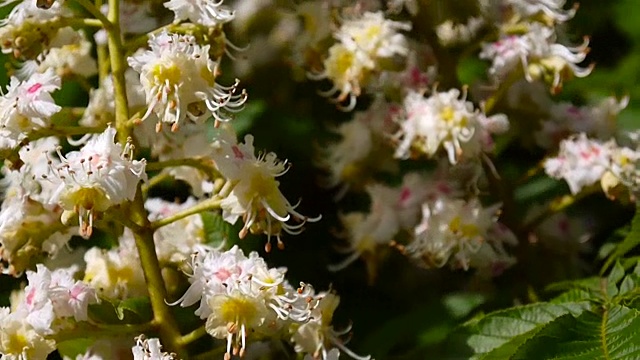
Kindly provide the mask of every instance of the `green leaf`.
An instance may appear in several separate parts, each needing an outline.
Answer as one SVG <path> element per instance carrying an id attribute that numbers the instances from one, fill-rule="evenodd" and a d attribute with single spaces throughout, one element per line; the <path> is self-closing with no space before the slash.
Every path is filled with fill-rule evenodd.
<path id="1" fill-rule="evenodd" d="M 625 255 L 634 248 L 640 244 L 640 203 L 636 208 L 636 212 L 632 220 L 631 225 L 631 229 L 625 238 L 616 248 L 613 252 L 608 258 L 602 268 L 601 273 L 603 273 L 618 259 Z"/>
<path id="2" fill-rule="evenodd" d="M 219 246 L 233 238 L 235 233 L 232 225 L 226 222 L 218 212 L 202 212 L 200 215 L 202 219 L 206 240 L 206 244 L 215 247 Z"/>
<path id="3" fill-rule="evenodd" d="M 535 334 L 542 327 L 560 316 L 567 314 L 578 315 L 589 308 L 588 302 L 558 304 L 550 303 L 539 303 L 516 307 L 492 313 L 480 318 L 474 319 L 465 324 L 461 330 L 452 337 L 453 345 L 460 351 L 471 353 L 473 359 L 496 359 L 496 354 L 504 355 L 515 352 L 519 345 Z"/>
<path id="4" fill-rule="evenodd" d="M 153 318 L 150 301 L 148 297 L 135 297 L 133 298 L 129 298 L 119 302 L 115 308 L 116 313 L 119 320 L 124 320 L 130 316 L 134 314 L 138 321 L 139 322 L 151 321 Z"/>
<path id="5" fill-rule="evenodd" d="M 149 321 L 153 318 L 149 298 L 145 297 L 136 297 L 123 300 L 109 299 L 101 299 L 100 304 L 93 304 L 89 305 L 88 312 L 90 319 L 96 322 L 106 324 L 141 323 Z"/>
<path id="6" fill-rule="evenodd" d="M 452 316 L 456 318 L 462 318 L 468 315 L 476 308 L 485 302 L 485 298 L 483 295 L 475 293 L 454 293 L 446 296 L 443 300 L 444 305 Z"/>
<path id="7" fill-rule="evenodd" d="M 91 338 L 78 338 L 72 340 L 64 341 L 57 343 L 56 347 L 61 356 L 65 358 L 69 358 L 74 359 L 79 355 L 84 354 L 87 350 L 87 348 L 94 344 L 96 340 Z"/>
<path id="8" fill-rule="evenodd" d="M 557 318 L 535 334 L 532 338 L 525 342 L 510 359 L 514 359 L 597 360 L 623 360 L 640 358 L 640 342 L 636 341 L 640 333 L 640 314 L 637 310 L 622 306 L 615 306 L 608 310 L 597 312 L 586 311 L 577 316 L 567 314 Z"/>
<path id="9" fill-rule="evenodd" d="M 606 279 L 606 291 L 608 296 L 611 297 L 618 295 L 618 290 L 617 283 L 622 280 L 625 274 L 625 271 L 623 267 L 620 262 L 616 262 L 608 277 Z"/>

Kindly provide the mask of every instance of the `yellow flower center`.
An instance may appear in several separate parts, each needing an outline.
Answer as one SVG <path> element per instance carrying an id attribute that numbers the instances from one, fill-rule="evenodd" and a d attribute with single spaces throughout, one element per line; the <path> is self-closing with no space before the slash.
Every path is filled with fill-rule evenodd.
<path id="1" fill-rule="evenodd" d="M 168 66 L 165 64 L 158 64 L 153 67 L 151 72 L 153 76 L 158 83 L 164 84 L 168 83 L 174 85 L 179 84 L 182 77 L 182 72 L 180 68 L 176 64 L 172 64 Z"/>
<path id="2" fill-rule="evenodd" d="M 460 216 L 456 216 L 455 218 L 451 220 L 449 224 L 449 228 L 453 233 L 461 235 L 466 238 L 472 238 L 476 237 L 481 233 L 476 225 L 467 223 L 463 223 Z"/>
<path id="3" fill-rule="evenodd" d="M 254 304 L 250 299 L 243 297 L 230 297 L 220 305 L 218 312 L 221 318 L 226 322 L 231 322 L 235 323 L 238 322 L 246 324 L 251 322 L 251 320 L 255 318 L 258 312 Z"/>

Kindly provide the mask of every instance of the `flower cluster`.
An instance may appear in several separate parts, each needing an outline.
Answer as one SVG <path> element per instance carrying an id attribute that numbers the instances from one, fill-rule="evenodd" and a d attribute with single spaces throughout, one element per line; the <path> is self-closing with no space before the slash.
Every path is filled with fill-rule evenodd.
<path id="1" fill-rule="evenodd" d="M 432 158 L 441 148 L 445 150 L 451 164 L 456 164 L 461 157 L 472 158 L 477 157 L 481 152 L 490 150 L 493 142 L 489 134 L 505 132 L 508 128 L 508 121 L 505 115 L 496 115 L 488 117 L 475 110 L 471 102 L 466 101 L 466 93 L 460 98 L 460 92 L 456 89 L 452 89 L 447 92 L 436 92 L 426 99 L 422 94 L 413 92 L 407 94 L 404 100 L 403 112 L 400 116 L 400 130 L 394 135 L 398 141 L 395 156 L 401 158 L 407 158 L 413 155 L 425 155 Z"/>
<path id="2" fill-rule="evenodd" d="M 172 130 L 176 131 L 180 123 L 188 119 L 192 121 L 204 120 L 212 116 L 218 121 L 229 121 L 229 112 L 234 112 L 240 110 L 246 99 L 246 93 L 235 94 L 238 83 L 228 87 L 219 85 L 215 81 L 218 74 L 218 64 L 209 58 L 209 45 L 202 46 L 197 43 L 195 36 L 172 34 L 164 32 L 148 40 L 150 49 L 130 57 L 128 61 L 131 67 L 140 74 L 140 82 L 145 93 L 148 109 L 142 118 L 143 120 L 153 113 L 160 119 L 159 125 L 165 122 L 172 124 Z"/>
<path id="3" fill-rule="evenodd" d="M 348 353 L 352 354 L 342 343 L 331 326 L 332 316 L 338 304 L 338 297 L 331 293 L 316 293 L 311 285 L 302 283 L 299 288 L 294 288 L 285 280 L 286 268 L 270 268 L 254 251 L 247 257 L 236 246 L 227 251 L 223 252 L 212 249 L 194 254 L 191 258 L 189 280 L 191 285 L 182 297 L 174 303 L 184 307 L 200 303 L 194 314 L 206 320 L 206 332 L 216 338 L 227 340 L 225 359 L 231 359 L 231 354 L 243 356 L 247 350 L 247 339 L 251 337 L 264 337 L 271 338 L 280 336 L 294 344 L 297 352 L 310 354 L 315 358 L 326 359 L 331 347 L 338 347 Z"/>
<path id="4" fill-rule="evenodd" d="M 13 309 L 5 308 L 0 308 L 0 352 L 4 358 L 20 360 L 25 359 L 45 359 L 48 354 L 55 349 L 55 341 L 51 337 L 56 333 L 66 328 L 72 328 L 76 322 L 87 320 L 88 305 L 98 301 L 95 290 L 82 281 L 74 280 L 73 276 L 76 270 L 72 268 L 51 270 L 39 264 L 36 272 L 28 271 L 27 276 L 28 284 L 24 290 L 19 296 L 19 300 L 13 303 Z"/>
<path id="5" fill-rule="evenodd" d="M 604 142 L 588 138 L 583 132 L 576 136 L 572 136 L 560 142 L 560 149 L 557 156 L 547 159 L 544 164 L 545 171 L 550 176 L 557 179 L 564 179 L 568 184 L 572 194 L 576 194 L 588 187 L 600 183 L 604 192 L 611 198 L 615 198 L 621 195 L 620 191 L 625 188 L 631 192 L 630 196 L 635 197 L 639 189 L 638 183 L 640 152 L 636 149 L 618 145 L 614 139 Z"/>
<path id="6" fill-rule="evenodd" d="M 296 211 L 297 204 L 293 206 L 279 190 L 279 182 L 275 179 L 288 171 L 288 164 L 278 159 L 276 154 L 271 152 L 256 156 L 251 135 L 246 135 L 244 143 L 236 143 L 235 136 L 223 137 L 218 141 L 213 157 L 220 173 L 228 179 L 229 188 L 226 195 L 221 201 L 222 215 L 225 220 L 233 225 L 241 216 L 245 222 L 240 234 L 241 239 L 249 232 L 266 234 L 268 238 L 265 248 L 268 253 L 271 248 L 271 236 L 276 236 L 279 249 L 285 247 L 280 238 L 282 231 L 291 234 L 299 234 L 306 222 L 318 221 L 321 217 L 311 218 L 305 216 Z M 295 220 L 297 224 L 290 224 L 288 220 Z"/>
<path id="7" fill-rule="evenodd" d="M 525 0 L 515 0 L 506 2 L 511 11 L 498 10 L 502 14 L 508 14 L 499 20 L 499 37 L 495 42 L 483 44 L 483 49 L 479 56 L 483 59 L 491 60 L 492 64 L 489 73 L 496 82 L 505 82 L 510 74 L 523 74 L 528 81 L 541 80 L 550 85 L 552 93 L 558 93 L 562 87 L 562 82 L 571 76 L 584 77 L 591 73 L 592 67 L 583 68 L 578 65 L 585 60 L 588 49 L 588 39 L 578 46 L 567 46 L 557 43 L 556 25 L 570 19 L 573 15 L 574 11 L 565 11 L 561 8 L 564 2 L 546 2 L 542 4 Z"/>
<path id="8" fill-rule="evenodd" d="M 335 102 L 341 103 L 348 99 L 347 105 L 343 108 L 348 111 L 354 108 L 358 97 L 373 75 L 381 70 L 381 61 L 396 56 L 405 56 L 409 53 L 405 37 L 399 31 L 406 31 L 411 29 L 410 24 L 385 19 L 382 12 L 366 12 L 359 17 L 345 21 L 334 35 L 338 41 L 328 51 L 328 55 L 323 64 L 324 68 L 322 72 L 310 74 L 313 79 L 329 79 L 333 84 L 333 88 L 322 93 L 326 96 L 334 97 Z"/>

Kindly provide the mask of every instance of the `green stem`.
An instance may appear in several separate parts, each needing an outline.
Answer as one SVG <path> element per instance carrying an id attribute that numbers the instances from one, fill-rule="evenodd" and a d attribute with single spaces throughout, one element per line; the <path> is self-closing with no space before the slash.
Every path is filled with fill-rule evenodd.
<path id="1" fill-rule="evenodd" d="M 109 73 L 110 67 L 109 56 L 107 46 L 104 44 L 96 44 L 96 48 L 98 64 L 99 85 L 102 86 Z M 104 4 L 104 0 L 95 0 L 95 6 L 99 9 Z"/>
<path id="2" fill-rule="evenodd" d="M 190 166 L 202 171 L 211 177 L 218 177 L 219 174 L 217 170 L 213 165 L 210 160 L 194 158 L 186 158 L 182 159 L 174 159 L 156 162 L 148 163 L 146 167 L 146 171 L 156 171 L 164 169 L 169 167 Z"/>
<path id="3" fill-rule="evenodd" d="M 103 22 L 97 19 L 87 19 L 65 18 L 63 21 L 64 24 L 68 26 L 75 27 L 90 27 L 103 28 Z"/>
<path id="4" fill-rule="evenodd" d="M 102 25 L 108 32 L 112 32 L 116 28 L 114 23 L 107 18 L 95 5 L 88 0 L 74 0 L 86 10 L 99 21 L 100 21 Z"/>
<path id="5" fill-rule="evenodd" d="M 113 29 L 107 29 L 108 39 L 108 47 L 114 87 L 115 110 L 116 128 L 118 132 L 118 141 L 123 144 L 126 143 L 130 135 L 130 128 L 126 126 L 129 116 L 128 101 L 126 91 L 125 73 L 127 66 L 125 62 L 126 60 L 124 54 L 121 35 L 119 27 L 119 0 L 109 0 L 109 6 L 108 19 L 113 25 Z M 86 0 L 76 0 L 80 2 Z"/>
<path id="6" fill-rule="evenodd" d="M 206 211 L 210 210 L 219 209 L 222 200 L 217 197 L 212 198 L 202 202 L 189 208 L 162 219 L 157 220 L 151 223 L 150 226 L 154 231 L 162 227 L 192 215 L 200 213 Z"/>
<path id="7" fill-rule="evenodd" d="M 57 341 L 55 342 L 60 342 L 82 338 L 100 338 L 127 335 L 125 334 L 138 335 L 155 329 L 152 323 L 136 324 L 103 324 L 84 322 L 80 322 L 75 328 L 71 329 L 61 330 L 51 337 Z"/>
<path id="8" fill-rule="evenodd" d="M 202 337 L 208 334 L 207 333 L 205 326 L 202 326 L 198 328 L 189 333 L 184 335 L 179 339 L 179 343 L 184 346 L 185 346 Z"/>
<path id="9" fill-rule="evenodd" d="M 140 226 L 132 228 L 137 249 L 147 285 L 154 318 L 154 322 L 157 326 L 161 340 L 167 350 L 176 353 L 181 359 L 185 357 L 183 348 L 179 341 L 181 335 L 175 319 L 172 314 L 170 307 L 166 304 L 167 292 L 157 255 L 153 235 L 154 229 L 149 222 L 147 213 L 144 207 L 144 201 L 140 184 L 138 184 L 135 199 L 127 206 L 123 206 L 123 215 Z M 127 65 L 120 32 L 119 20 L 119 6 L 120 0 L 109 0 L 108 20 L 114 26 L 107 29 L 109 55 L 114 86 L 115 114 L 116 126 L 119 142 L 124 144 L 132 134 L 132 127 L 128 125 L 129 121 L 129 113 L 125 79 L 124 75 Z"/>
<path id="10" fill-rule="evenodd" d="M 489 97 L 483 105 L 483 109 L 485 114 L 489 114 L 494 111 L 495 107 L 498 103 L 504 96 L 509 89 L 510 89 L 512 85 L 523 77 L 522 71 L 513 71 L 505 81 L 499 84 L 499 86 L 495 93 L 493 93 L 491 97 Z"/>
<path id="11" fill-rule="evenodd" d="M 166 301 L 167 297 L 167 292 L 156 251 L 153 236 L 154 231 L 151 226 L 147 218 L 147 214 L 145 209 L 140 186 L 137 187 L 136 197 L 129 208 L 128 214 L 132 221 L 140 225 L 134 232 L 134 238 L 147 284 L 151 304 L 153 311 L 154 317 L 153 321 L 157 326 L 161 340 L 167 350 L 176 353 L 180 357 L 184 357 L 184 352 L 182 344 L 180 342 L 181 335 L 176 322 Z"/>
<path id="12" fill-rule="evenodd" d="M 172 176 L 167 173 L 161 173 L 152 177 L 147 183 L 142 186 L 142 190 L 143 194 L 147 194 L 150 189 L 156 186 L 171 177 Z"/>
<path id="13" fill-rule="evenodd" d="M 33 141 L 42 138 L 52 136 L 56 136 L 65 137 L 72 136 L 83 135 L 91 133 L 99 133 L 103 132 L 106 128 L 100 126 L 96 127 L 70 126 L 52 126 L 35 131 L 29 135 L 29 141 Z"/>

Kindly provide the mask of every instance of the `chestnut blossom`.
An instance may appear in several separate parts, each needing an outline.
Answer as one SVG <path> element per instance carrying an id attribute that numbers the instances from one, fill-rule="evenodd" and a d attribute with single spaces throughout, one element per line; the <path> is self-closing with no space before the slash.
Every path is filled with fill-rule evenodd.
<path id="1" fill-rule="evenodd" d="M 493 43 L 483 45 L 483 49 L 479 55 L 481 59 L 487 59 L 492 61 L 492 65 L 489 70 L 489 75 L 499 82 L 505 81 L 510 73 L 520 66 L 524 73 L 525 78 L 530 82 L 540 79 L 551 85 L 552 92 L 556 93 L 561 89 L 562 83 L 568 76 L 585 77 L 591 73 L 592 67 L 583 68 L 577 65 L 585 60 L 588 49 L 588 42 L 587 38 L 581 45 L 574 47 L 569 47 L 556 43 L 556 37 L 555 30 L 538 23 L 526 24 L 527 30 L 526 34 L 503 34 L 499 40 Z"/>
<path id="2" fill-rule="evenodd" d="M 397 164 L 393 159 L 386 138 L 388 134 L 395 126 L 393 119 L 398 110 L 396 105 L 388 103 L 381 98 L 377 98 L 368 110 L 355 112 L 352 120 L 341 124 L 335 129 L 335 133 L 341 136 L 340 140 L 320 149 L 319 165 L 326 169 L 329 173 L 326 180 L 326 187 L 334 187 L 342 185 L 339 191 L 338 197 L 351 188 L 359 189 L 369 179 L 370 173 L 383 172 L 393 172 L 397 170 Z"/>
<path id="3" fill-rule="evenodd" d="M 484 19 L 479 17 L 471 17 L 464 23 L 455 23 L 449 19 L 436 27 L 436 33 L 440 43 L 445 46 L 454 46 L 467 43 L 474 38 L 485 24 Z"/>
<path id="4" fill-rule="evenodd" d="M 56 184 L 56 189 L 51 196 L 50 203 L 60 205 L 64 210 L 76 213 L 79 218 L 80 234 L 87 238 L 91 235 L 93 222 L 97 212 L 104 212 L 112 206 L 134 199 L 139 181 L 148 179 L 145 170 L 146 160 L 133 160 L 129 143 L 123 147 L 119 144 L 114 143 L 116 129 L 109 127 L 101 134 L 94 135 L 79 151 L 68 152 L 65 157 L 60 153 L 61 165 L 52 165 L 51 174 L 47 177 Z"/>
<path id="5" fill-rule="evenodd" d="M 180 264 L 188 259 L 192 253 L 200 251 L 205 248 L 206 237 L 202 218 L 198 213 L 181 219 L 168 225 L 162 227 L 154 232 L 154 241 L 156 245 L 156 252 L 160 263 L 169 263 Z M 197 203 L 194 198 L 188 198 L 184 203 L 180 204 L 168 202 L 161 199 L 151 198 L 145 202 L 145 207 L 149 213 L 149 220 L 154 221 L 171 215 L 177 212 L 193 206 Z"/>
<path id="6" fill-rule="evenodd" d="M 268 337 L 277 336 L 288 323 L 302 324 L 310 321 L 318 302 L 313 296 L 314 292 L 311 286 L 303 284 L 297 290 L 285 281 L 286 268 L 269 268 L 264 261 L 254 251 L 247 257 L 235 245 L 232 249 L 222 252 L 212 249 L 196 253 L 192 257 L 189 278 L 190 286 L 182 297 L 174 303 L 186 308 L 198 302 L 200 306 L 196 309 L 195 314 L 206 320 L 206 331 L 213 337 L 227 340 L 227 350 L 224 359 L 230 359 L 232 353 L 242 356 L 247 349 L 247 338 L 255 334 Z"/>
<path id="7" fill-rule="evenodd" d="M 0 257 L 6 265 L 1 268 L 3 273 L 18 276 L 26 269 L 33 268 L 36 262 L 46 257 L 56 258 L 60 249 L 70 240 L 76 230 L 63 225 L 60 220 L 62 210 L 54 205 L 46 204 L 54 189 L 52 183 L 43 179 L 49 171 L 49 165 L 47 160 L 58 141 L 54 138 L 44 138 L 30 143 L 18 152 L 23 165 L 17 170 L 11 170 L 5 166 L 2 170 L 4 178 L 2 182 L 4 193 L 4 199 L 0 212 Z"/>
<path id="8" fill-rule="evenodd" d="M 500 239 L 492 239 L 491 235 L 496 232 L 497 218 L 500 204 L 484 208 L 476 198 L 469 201 L 442 197 L 434 202 L 422 204 L 422 219 L 419 225 L 415 227 L 413 240 L 405 247 L 407 255 L 428 267 L 441 267 L 448 263 L 455 268 L 483 267 L 498 262 L 507 262 L 503 257 L 507 256 L 503 249 L 501 240 L 512 242 L 511 238 L 506 236 L 500 231 Z M 476 262 L 478 257 L 483 261 L 479 264 Z"/>
<path id="9" fill-rule="evenodd" d="M 50 47 L 40 54 L 33 60 L 29 60 L 22 64 L 17 74 L 22 78 L 29 78 L 35 73 L 42 73 L 52 68 L 58 76 L 62 77 L 70 75 L 77 75 L 85 77 L 89 77 L 97 74 L 98 70 L 96 61 L 92 56 L 92 43 L 88 41 L 84 32 L 74 30 L 70 27 L 65 27 L 60 29 L 49 45 Z"/>
<path id="10" fill-rule="evenodd" d="M 460 90 L 452 89 L 446 92 L 435 92 L 429 98 L 424 98 L 422 93 L 414 92 L 408 93 L 404 100 L 404 112 L 401 117 L 400 124 L 400 130 L 394 135 L 394 139 L 398 141 L 395 156 L 404 159 L 414 156 L 425 155 L 432 158 L 441 148 L 445 150 L 451 164 L 456 164 L 461 157 L 470 158 L 477 156 L 483 151 L 489 150 L 491 143 L 489 135 L 493 133 L 500 133 L 508 130 L 508 121 L 504 115 L 496 115 L 488 117 L 474 109 L 473 103 L 466 101 L 466 92 L 460 97 Z"/>
<path id="11" fill-rule="evenodd" d="M 548 158 L 544 163 L 545 172 L 550 176 L 557 179 L 564 179 L 568 184 L 572 194 L 576 194 L 586 187 L 594 184 L 598 182 L 609 168 L 613 149 L 616 146 L 614 141 L 609 141 L 605 143 L 587 138 L 586 134 L 582 133 L 564 140 L 560 144 L 560 148 L 557 156 L 552 158 Z"/>
<path id="12" fill-rule="evenodd" d="M 266 234 L 268 238 L 265 248 L 269 252 L 271 248 L 271 236 L 276 236 L 279 249 L 284 246 L 280 238 L 283 231 L 293 235 L 299 234 L 307 221 L 312 222 L 318 221 L 321 217 L 309 218 L 296 211 L 297 204 L 292 206 L 280 191 L 277 177 L 286 173 L 288 169 L 286 161 L 280 161 L 275 153 L 264 153 L 256 157 L 254 153 L 253 136 L 245 135 L 245 142 L 238 144 L 232 135 L 228 135 L 229 139 L 221 138 L 216 146 L 213 157 L 220 172 L 231 184 L 232 188 L 226 197 L 221 201 L 222 215 L 225 221 L 234 224 L 241 216 L 245 222 L 240 234 L 240 238 L 244 238 L 248 232 Z M 289 224 L 289 220 L 296 220 L 298 224 Z"/>
<path id="13" fill-rule="evenodd" d="M 162 351 L 162 346 L 158 338 L 145 338 L 144 335 L 140 335 L 140 336 L 136 338 L 136 344 L 132 347 L 132 351 L 134 360 L 174 360 L 176 355 L 167 353 Z"/>
<path id="14" fill-rule="evenodd" d="M 410 24 L 385 19 L 382 12 L 366 12 L 360 17 L 345 21 L 334 36 L 339 41 L 329 49 L 329 54 L 324 63 L 324 68 L 322 72 L 308 74 L 313 79 L 328 79 L 333 83 L 333 87 L 321 93 L 325 96 L 332 97 L 336 103 L 341 103 L 348 99 L 348 104 L 342 108 L 348 112 L 354 108 L 356 101 L 356 97 L 360 95 L 362 89 L 367 83 L 371 75 L 381 69 L 380 60 L 392 58 L 397 55 L 406 56 L 409 51 L 405 37 L 398 31 L 407 31 L 411 28 Z"/>
<path id="15" fill-rule="evenodd" d="M 218 121 L 228 121 L 231 113 L 239 111 L 246 100 L 246 93 L 236 94 L 238 81 L 233 85 L 228 87 L 217 84 L 215 80 L 218 75 L 218 64 L 209 58 L 209 45 L 201 46 L 196 43 L 195 36 L 171 34 L 166 31 L 152 37 L 149 41 L 150 50 L 141 51 L 128 58 L 129 65 L 140 74 L 140 81 L 146 95 L 147 110 L 142 119 L 147 119 L 153 112 L 157 115 L 161 124 L 164 122 L 172 124 L 172 130 L 176 132 L 181 122 L 187 119 L 194 121 L 200 121 L 212 116 Z"/>
<path id="16" fill-rule="evenodd" d="M 576 12 L 577 6 L 565 11 L 564 7 L 567 1 L 565 0 L 505 0 L 506 4 L 510 5 L 513 10 L 522 17 L 533 17 L 539 14 L 543 14 L 555 22 L 564 22 L 573 18 Z"/>
<path id="17" fill-rule="evenodd" d="M 629 98 L 625 97 L 619 100 L 614 97 L 607 97 L 598 104 L 589 106 L 576 106 L 568 102 L 564 102 L 552 105 L 549 112 L 549 118 L 542 122 L 542 129 L 535 133 L 536 142 L 541 146 L 545 148 L 552 148 L 556 146 L 565 138 L 574 133 L 584 133 L 593 138 L 604 140 L 611 138 L 616 132 L 616 122 L 618 114 L 628 105 Z"/>
<path id="18" fill-rule="evenodd" d="M 27 314 L 23 311 L 16 311 L 12 312 L 9 308 L 0 308 L 0 354 L 3 360 L 26 360 L 31 359 L 38 360 L 42 360 L 46 359 L 48 355 L 56 349 L 54 340 L 48 339 L 34 328 L 25 318 Z"/>
<path id="19" fill-rule="evenodd" d="M 11 3 L 18 2 L 6 18 L 0 20 L 0 45 L 3 53 L 7 54 L 11 53 L 15 58 L 24 59 L 33 59 L 44 50 L 46 50 L 55 37 L 59 28 L 63 25 L 63 18 L 73 16 L 71 10 L 66 6 L 64 1 L 53 1 L 49 7 L 45 9 L 38 7 L 36 1 L 25 0 L 21 1 L 5 1 L 0 5 L 4 6 Z"/>
<path id="20" fill-rule="evenodd" d="M 25 295 L 23 301 L 17 305 L 18 311 L 24 310 L 26 314 L 25 320 L 36 330 L 43 334 L 52 334 L 58 328 L 65 327 L 61 321 L 68 318 L 72 318 L 76 321 L 86 321 L 88 317 L 87 313 L 89 304 L 98 302 L 95 290 L 82 281 L 73 280 L 74 269 L 58 269 L 51 271 L 39 263 L 36 272 L 27 271 L 28 286 L 24 289 Z"/>
<path id="21" fill-rule="evenodd" d="M 118 246 L 107 250 L 94 247 L 88 250 L 84 256 L 86 267 L 83 280 L 93 288 L 98 290 L 99 296 L 112 299 L 125 299 L 130 297 L 143 296 L 148 296 L 147 287 L 132 232 L 127 229 L 122 236 L 118 240 Z"/>
<path id="22" fill-rule="evenodd" d="M 318 301 L 317 305 L 312 311 L 312 315 L 309 321 L 296 328 L 292 335 L 291 340 L 295 345 L 294 350 L 298 353 L 306 353 L 305 360 L 328 360 L 339 359 L 340 349 L 351 358 L 358 360 L 369 360 L 372 356 L 361 356 L 356 354 L 345 346 L 345 342 L 340 338 L 344 335 L 350 332 L 352 326 L 348 326 L 344 329 L 336 330 L 332 327 L 333 315 L 339 304 L 340 300 L 339 296 L 332 292 L 324 292 L 316 294 L 312 294 L 312 297 Z"/>
<path id="23" fill-rule="evenodd" d="M 53 91 L 60 89 L 61 83 L 60 77 L 56 76 L 53 69 L 40 74 L 34 74 L 28 80 L 20 81 L 17 77 L 12 77 L 4 95 L 0 99 L 0 138 L 4 138 L 2 142 L 10 147 L 14 147 L 32 131 L 48 126 L 50 118 L 62 108 L 56 105 L 51 95 Z"/>
<path id="24" fill-rule="evenodd" d="M 178 23 L 181 21 L 188 20 L 196 24 L 208 27 L 214 27 L 229 22 L 235 18 L 234 12 L 223 5 L 224 0 L 169 0 L 163 4 L 168 9 L 174 12 L 174 22 Z"/>

